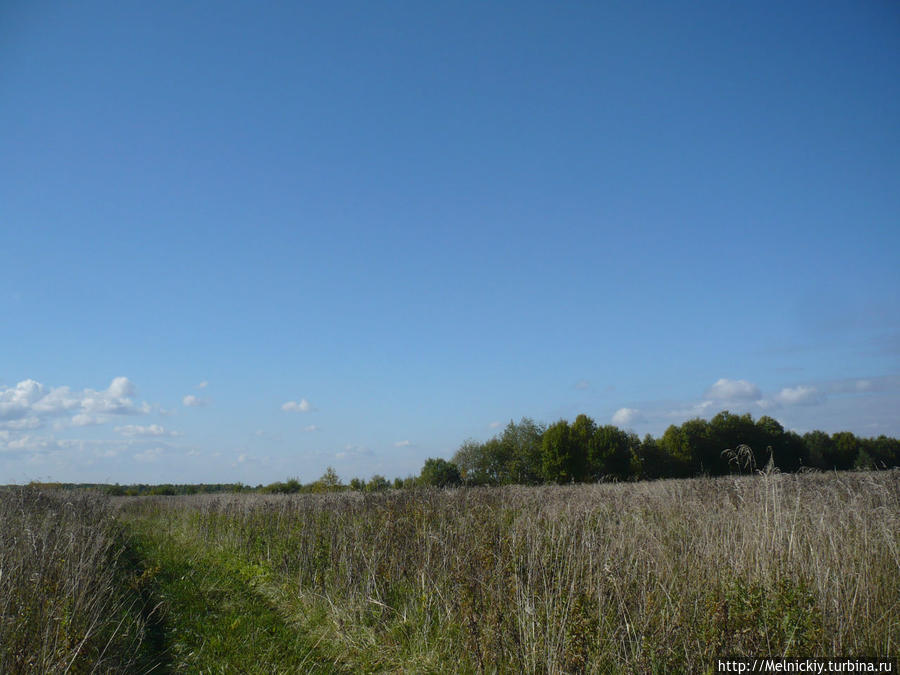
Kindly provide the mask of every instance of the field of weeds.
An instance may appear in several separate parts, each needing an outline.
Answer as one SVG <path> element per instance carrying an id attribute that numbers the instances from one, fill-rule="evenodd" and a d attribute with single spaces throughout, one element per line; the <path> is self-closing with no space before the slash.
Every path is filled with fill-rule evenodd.
<path id="1" fill-rule="evenodd" d="M 126 537 L 108 499 L 96 495 L 11 488 L 0 490 L 0 673 L 115 672 L 147 670 L 154 661 L 146 650 L 152 646 L 145 614 L 146 604 L 128 577 L 134 567 L 127 557 Z"/>
<path id="2" fill-rule="evenodd" d="M 118 515 L 115 525 L 130 535 L 146 603 L 160 603 L 162 644 L 148 651 L 162 659 L 160 669 L 229 669 L 228 660 L 259 648 L 262 633 L 241 619 L 249 605 L 266 605 L 267 634 L 282 645 L 267 652 L 275 659 L 295 658 L 293 668 L 312 671 L 507 672 L 706 672 L 718 655 L 887 656 L 900 652 L 900 471 L 786 474 L 592 485 L 484 488 L 284 496 L 263 495 L 121 498 L 112 503 Z M 78 544 L 31 546 L 24 534 L 29 522 L 8 505 L 22 496 L 6 491 L 3 508 L 1 664 L 20 663 L 24 647 L 5 636 L 29 634 L 33 651 L 65 669 L 60 645 L 73 641 L 58 609 L 20 613 L 40 595 L 50 607 L 89 606 L 88 599 L 121 615 L 121 594 L 112 593 L 114 574 L 94 586 L 67 584 L 40 570 L 72 555 L 85 562 L 64 568 L 87 578 L 116 565 L 115 548 L 84 557 Z M 220 633 L 233 630 L 243 636 L 234 652 L 201 652 Z M 44 496 L 31 496 L 36 523 L 57 503 Z M 92 540 L 93 530 L 73 527 L 65 541 Z M 113 642 L 141 635 L 138 621 L 133 631 L 120 627 Z M 96 638 L 82 658 L 106 658 Z M 278 672 L 275 663 L 258 657 L 255 672 Z M 216 613 L 215 603 L 227 603 L 235 616 Z M 207 584 L 210 594 L 187 601 L 185 592 L 198 593 Z M 108 503 L 103 504 L 97 523 L 109 523 Z M 196 572 L 190 590 L 176 585 Z"/>

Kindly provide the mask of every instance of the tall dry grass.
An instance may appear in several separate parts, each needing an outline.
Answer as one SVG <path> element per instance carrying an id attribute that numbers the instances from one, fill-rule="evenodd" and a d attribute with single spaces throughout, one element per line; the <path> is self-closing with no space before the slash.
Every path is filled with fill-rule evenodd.
<path id="1" fill-rule="evenodd" d="M 900 649 L 900 471 L 872 473 L 778 474 L 619 484 L 405 491 L 377 494 L 348 493 L 319 495 L 156 498 L 123 502 L 128 517 L 154 518 L 158 532 L 200 540 L 262 568 L 281 580 L 293 612 L 351 665 L 371 670 L 434 670 L 518 672 L 702 672 L 717 655 L 891 655 Z"/>
<path id="2" fill-rule="evenodd" d="M 0 491 L 0 673 L 124 672 L 140 666 L 143 621 L 139 604 L 124 582 L 121 556 L 125 548 L 115 516 L 107 499 L 97 495 L 40 491 L 28 488 L 7 488 Z"/>

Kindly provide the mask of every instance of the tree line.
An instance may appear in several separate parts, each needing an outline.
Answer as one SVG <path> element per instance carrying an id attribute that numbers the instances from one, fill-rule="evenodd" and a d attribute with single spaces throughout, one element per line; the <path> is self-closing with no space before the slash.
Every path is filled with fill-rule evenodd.
<path id="1" fill-rule="evenodd" d="M 435 458 L 426 461 L 419 478 L 421 484 L 448 486 L 591 482 L 601 480 L 633 480 L 725 474 L 762 468 L 771 462 L 782 471 L 796 471 L 805 467 L 823 470 L 886 468 L 900 465 L 900 440 L 882 435 L 876 438 L 862 438 L 846 431 L 830 434 L 817 430 L 801 435 L 787 430 L 773 417 L 764 416 L 755 421 L 749 413 L 740 415 L 722 411 L 709 420 L 697 418 L 669 427 L 659 439 L 647 434 L 643 438 L 612 425 L 599 425 L 587 415 L 581 414 L 571 423 L 564 419 L 546 427 L 526 417 L 517 423 L 511 421 L 502 432 L 485 442 L 466 440 L 449 461 Z"/>
<path id="2" fill-rule="evenodd" d="M 863 438 L 846 431 L 831 434 L 817 430 L 800 435 L 784 429 L 778 421 L 766 415 L 755 421 L 749 413 L 740 415 L 722 411 L 709 420 L 697 418 L 667 428 L 661 437 L 643 436 L 609 425 L 600 425 L 583 413 L 571 423 L 564 419 L 548 426 L 527 418 L 510 422 L 503 431 L 487 441 L 466 440 L 450 459 L 427 458 L 419 475 L 390 479 L 377 474 L 366 480 L 357 477 L 344 484 L 332 466 L 318 479 L 304 484 L 296 477 L 266 485 L 222 484 L 115 484 L 31 483 L 38 486 L 68 489 L 94 489 L 113 495 L 169 495 L 228 492 L 248 492 L 288 494 L 350 490 L 369 492 L 425 486 L 467 486 L 639 480 L 748 472 L 766 466 L 770 461 L 782 471 L 796 471 L 805 468 L 824 470 L 882 469 L 900 466 L 900 440 L 881 435 L 876 438 Z"/>

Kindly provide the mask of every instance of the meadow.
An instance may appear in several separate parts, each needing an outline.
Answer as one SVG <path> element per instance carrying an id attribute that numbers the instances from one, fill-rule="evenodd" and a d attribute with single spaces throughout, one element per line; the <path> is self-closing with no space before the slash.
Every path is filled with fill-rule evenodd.
<path id="1" fill-rule="evenodd" d="M 0 671 L 152 672 L 419 672 L 638 673 L 709 672 L 717 655 L 886 656 L 900 653 L 900 470 L 859 472 L 758 473 L 744 476 L 556 486 L 515 486 L 284 495 L 240 494 L 116 498 L 14 489 L 0 495 L 3 537 L 0 552 Z"/>

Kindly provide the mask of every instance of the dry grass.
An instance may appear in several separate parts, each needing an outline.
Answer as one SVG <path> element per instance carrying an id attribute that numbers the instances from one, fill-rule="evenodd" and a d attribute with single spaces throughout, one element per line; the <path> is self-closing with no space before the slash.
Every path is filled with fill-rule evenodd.
<path id="1" fill-rule="evenodd" d="M 620 484 L 406 491 L 374 494 L 152 498 L 122 502 L 126 515 L 156 521 L 156 531 L 197 541 L 232 555 L 280 582 L 282 605 L 348 665 L 365 670 L 434 670 L 523 672 L 703 672 L 718 654 L 891 655 L 900 648 L 900 471 L 872 473 L 778 474 Z"/>
<path id="2" fill-rule="evenodd" d="M 0 490 L 0 673 L 123 672 L 139 665 L 143 623 L 135 596 L 123 583 L 119 556 L 125 551 L 114 515 L 107 499 L 95 495 L 43 492 L 26 488 Z"/>

